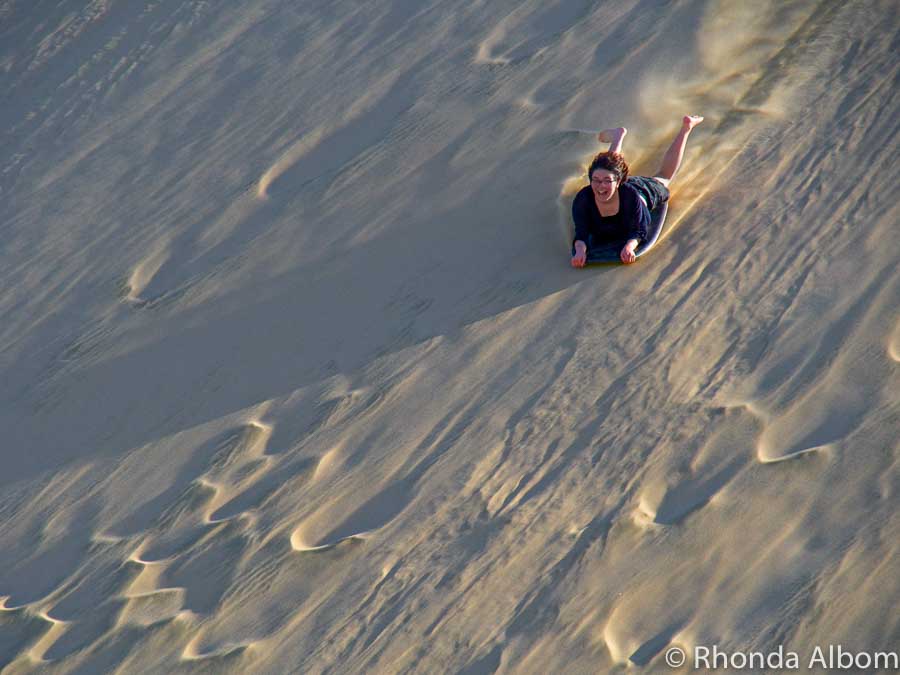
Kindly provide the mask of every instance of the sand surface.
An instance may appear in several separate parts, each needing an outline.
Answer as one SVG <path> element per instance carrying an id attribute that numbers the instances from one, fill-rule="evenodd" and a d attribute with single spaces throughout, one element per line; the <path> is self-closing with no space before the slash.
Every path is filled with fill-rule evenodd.
<path id="1" fill-rule="evenodd" d="M 900 652 L 900 253 L 898 189 L 900 106 L 900 14 L 894 1 L 569 0 L 419 1 L 3 0 L 0 13 L 0 669 L 5 673 L 549 673 L 664 672 L 667 649 L 793 650 L 807 657 L 816 645 Z M 603 127 L 627 125 L 626 154 L 636 174 L 652 174 L 685 112 L 707 116 L 690 138 L 684 167 L 673 184 L 668 233 L 654 251 L 632 266 L 569 267 L 570 205 Z"/>

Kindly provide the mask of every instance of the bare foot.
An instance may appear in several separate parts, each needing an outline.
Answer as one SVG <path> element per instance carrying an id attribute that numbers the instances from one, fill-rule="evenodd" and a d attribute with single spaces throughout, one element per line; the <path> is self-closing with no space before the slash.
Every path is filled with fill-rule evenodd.
<path id="1" fill-rule="evenodd" d="M 689 131 L 704 120 L 704 117 L 699 115 L 686 115 L 683 119 L 683 128 Z"/>
<path id="2" fill-rule="evenodd" d="M 605 143 L 609 143 L 612 145 L 616 145 L 621 143 L 627 133 L 627 129 L 623 127 L 620 127 L 601 131 L 598 135 L 598 141 Z"/>

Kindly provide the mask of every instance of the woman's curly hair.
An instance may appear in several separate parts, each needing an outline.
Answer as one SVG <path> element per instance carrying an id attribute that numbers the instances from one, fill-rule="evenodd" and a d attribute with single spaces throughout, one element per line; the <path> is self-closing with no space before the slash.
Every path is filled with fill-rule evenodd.
<path id="1" fill-rule="evenodd" d="M 598 169 L 609 171 L 617 175 L 617 183 L 622 184 L 628 177 L 629 173 L 629 169 L 622 154 L 613 152 L 601 152 L 594 157 L 590 165 L 588 173 L 588 179 L 591 179 L 594 171 Z"/>

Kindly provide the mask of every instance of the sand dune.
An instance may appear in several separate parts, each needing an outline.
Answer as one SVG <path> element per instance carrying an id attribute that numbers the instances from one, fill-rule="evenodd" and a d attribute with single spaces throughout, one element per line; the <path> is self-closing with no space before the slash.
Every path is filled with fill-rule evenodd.
<path id="1" fill-rule="evenodd" d="M 0 426 L 0 671 L 5 673 L 174 672 L 434 673 L 665 672 L 668 649 L 793 650 L 807 660 L 816 646 L 900 653 L 900 317 L 897 162 L 900 121 L 900 18 L 893 2 L 567 1 L 304 3 L 274 0 L 229 4 L 184 0 L 51 3 L 0 2 L 0 84 L 5 92 L 0 160 Z M 633 266 L 569 267 L 570 206 L 603 127 L 627 125 L 626 154 L 635 174 L 652 174 L 685 113 L 703 113 L 672 191 L 668 229 L 658 247 Z"/>

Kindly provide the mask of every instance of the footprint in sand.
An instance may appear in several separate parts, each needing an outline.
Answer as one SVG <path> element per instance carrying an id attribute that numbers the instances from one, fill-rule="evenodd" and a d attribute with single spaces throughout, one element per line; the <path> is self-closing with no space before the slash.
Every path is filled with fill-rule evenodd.
<path id="1" fill-rule="evenodd" d="M 238 575 L 239 564 L 253 545 L 240 523 L 233 520 L 214 527 L 193 548 L 182 552 L 168 564 L 161 576 L 165 588 L 184 588 L 183 607 L 195 614 L 202 616 L 212 615 L 219 606 L 226 592 L 231 586 Z"/>
<path id="2" fill-rule="evenodd" d="M 149 300 L 141 295 L 170 257 L 169 245 L 159 241 L 150 254 L 135 266 L 125 285 L 125 300 L 135 306 L 140 307 L 145 306 Z"/>
<path id="3" fill-rule="evenodd" d="M 467 414 L 450 413 L 429 433 L 413 456 L 416 457 L 415 464 L 399 478 L 392 478 L 373 495 L 351 512 L 349 516 L 341 517 L 348 509 L 340 510 L 340 503 L 323 505 L 319 512 L 294 529 L 290 539 L 292 547 L 298 551 L 313 551 L 324 550 L 346 541 L 363 541 L 375 531 L 384 527 L 405 510 L 418 494 L 418 483 L 456 438 L 471 423 Z"/>
<path id="4" fill-rule="evenodd" d="M 658 614 L 649 614 L 644 611 L 640 602 L 632 602 L 633 598 L 623 600 L 613 609 L 603 630 L 602 637 L 612 659 L 616 664 L 646 666 L 670 643 L 687 622 L 685 617 L 670 622 L 660 630 L 657 624 Z M 660 598 L 661 605 L 686 616 L 688 613 L 685 604 L 686 598 Z M 662 594 L 675 593 L 678 591 L 673 589 Z"/>
<path id="5" fill-rule="evenodd" d="M 141 533 L 148 535 L 142 554 L 143 559 L 149 561 L 169 560 L 190 549 L 207 535 L 210 527 L 220 525 L 220 521 L 242 515 L 241 505 L 251 506 L 255 498 L 263 499 L 266 495 L 252 491 L 260 480 L 268 476 L 275 459 L 266 452 L 272 428 L 262 422 L 252 421 L 227 436 L 214 439 L 199 448 L 170 487 L 104 532 L 101 537 L 115 540 Z M 253 525 L 250 519 L 239 526 L 245 530 Z"/>
<path id="6" fill-rule="evenodd" d="M 476 64 L 491 65 L 503 65 L 531 58 L 540 54 L 549 47 L 560 41 L 567 31 L 582 22 L 595 6 L 588 0 L 559 0 L 539 5 L 537 11 L 528 12 L 524 9 L 515 10 L 499 21 L 486 38 L 479 43 L 474 60 Z"/>
<path id="7" fill-rule="evenodd" d="M 312 478 L 317 465 L 321 463 L 311 458 L 304 458 L 291 465 L 280 466 L 278 471 L 255 472 L 238 491 L 230 493 L 230 498 L 209 514 L 207 522 L 214 524 L 253 512 L 276 493 L 283 490 L 297 491 Z M 216 502 L 223 501 L 221 497 Z"/>
<path id="8" fill-rule="evenodd" d="M 56 660 L 75 652 L 94 642 L 116 624 L 119 615 L 126 602 L 122 597 L 123 590 L 131 585 L 140 572 L 133 564 L 122 564 L 114 559 L 99 566 L 80 570 L 67 590 L 55 596 L 51 603 L 46 604 L 46 614 L 54 620 L 63 623 L 66 629 L 47 649 L 45 657 L 51 660 Z"/>
<path id="9" fill-rule="evenodd" d="M 331 526 L 333 519 L 333 512 L 329 509 L 324 510 L 294 530 L 291 536 L 291 546 L 298 551 L 319 551 L 328 549 L 346 541 L 364 541 L 372 532 L 381 528 L 407 507 L 414 494 L 414 489 L 408 480 L 402 480 L 387 487 L 368 500 L 335 527 Z"/>
<path id="10" fill-rule="evenodd" d="M 177 587 L 163 587 L 161 578 L 168 567 L 168 562 L 146 562 L 141 557 L 143 546 L 140 546 L 127 560 L 126 565 L 137 572 L 133 580 L 121 595 L 127 602 L 119 616 L 117 626 L 132 625 L 146 627 L 175 618 L 184 609 L 185 589 Z"/>
<path id="11" fill-rule="evenodd" d="M 115 597 L 107 599 L 96 607 L 85 608 L 78 612 L 77 617 L 67 621 L 58 622 L 55 627 L 60 626 L 64 629 L 51 641 L 46 638 L 45 650 L 41 657 L 46 660 L 57 661 L 77 652 L 94 643 L 115 626 L 118 617 L 126 601 L 120 598 Z M 47 614 L 52 616 L 52 610 Z"/>
<path id="12" fill-rule="evenodd" d="M 77 580 L 90 576 L 90 570 L 86 573 L 80 569 L 79 561 L 83 561 L 87 553 L 93 546 L 92 535 L 101 508 L 95 500 L 86 500 L 81 506 L 51 514 L 42 514 L 39 523 L 23 531 L 23 548 L 14 556 L 6 557 L 0 568 L 0 597 L 5 597 L 3 606 L 10 609 L 29 606 L 42 607 L 48 600 L 59 599 L 61 593 L 78 585 Z M 89 596 L 102 580 L 94 575 L 91 580 Z M 96 592 L 95 599 L 102 598 L 102 590 Z M 25 544 L 26 540 L 32 542 L 29 549 Z"/>
<path id="13" fill-rule="evenodd" d="M 30 661 L 29 654 L 33 658 L 42 656 L 47 647 L 46 642 L 55 638 L 54 631 L 57 637 L 62 631 L 56 628 L 58 623 L 45 617 L 37 615 L 25 608 L 6 608 L 5 604 L 6 598 L 0 598 L 0 664 L 15 664 L 20 658 L 23 663 Z M 9 670 L 14 671 L 14 667 Z"/>
<path id="14" fill-rule="evenodd" d="M 888 354 L 891 359 L 896 362 L 900 362 L 900 320 L 898 320 L 890 337 L 888 343 Z"/>
<path id="15" fill-rule="evenodd" d="M 223 667 L 228 663 L 241 657 L 247 649 L 253 646 L 256 642 L 252 641 L 240 643 L 226 643 L 215 649 L 205 650 L 200 646 L 202 642 L 202 636 L 197 636 L 189 642 L 183 651 L 181 656 L 181 660 L 186 661 L 197 661 L 214 662 Z M 212 663 L 207 667 L 212 667 Z"/>
<path id="16" fill-rule="evenodd" d="M 332 175 L 387 137 L 402 115 L 414 105 L 418 97 L 418 89 L 408 71 L 400 76 L 381 92 L 375 87 L 376 94 L 360 99 L 350 110 L 346 118 L 333 128 L 322 127 L 309 132 L 293 144 L 258 180 L 257 198 L 266 199 L 281 194 L 294 194 L 305 185 L 319 178 Z"/>
<path id="17" fill-rule="evenodd" d="M 266 454 L 267 445 L 273 431 L 272 427 L 261 422 L 255 421 L 249 423 L 223 445 L 221 450 L 214 456 L 209 469 L 197 479 L 214 491 L 214 495 L 206 506 L 205 522 L 212 523 L 218 520 L 215 515 L 223 506 L 233 500 L 237 493 L 258 482 L 260 478 L 269 472 L 274 461 L 272 457 Z"/>
<path id="18" fill-rule="evenodd" d="M 32 661 L 55 661 L 66 657 L 94 643 L 116 625 L 127 601 L 121 596 L 122 590 L 130 585 L 138 572 L 132 565 L 112 562 L 81 575 L 76 573 L 67 587 L 52 594 L 51 598 L 40 603 L 40 612 L 35 606 L 16 609 L 7 608 L 5 598 L 0 614 L 0 660 L 9 661 L 24 655 Z"/>
<path id="19" fill-rule="evenodd" d="M 48 660 L 47 653 L 66 632 L 68 627 L 66 623 L 52 618 L 45 612 L 39 612 L 36 618 L 42 622 L 45 628 L 41 636 L 22 653 L 19 658 L 25 663 L 31 665 L 36 663 L 40 664 Z"/>
<path id="20" fill-rule="evenodd" d="M 713 500 L 751 461 L 749 452 L 755 445 L 762 427 L 761 420 L 744 405 L 726 410 L 716 429 L 684 469 L 662 469 L 662 474 L 650 479 L 641 496 L 635 519 L 638 524 L 675 525 Z"/>
<path id="21" fill-rule="evenodd" d="M 804 303 L 802 298 L 796 302 L 794 311 L 785 317 L 784 324 L 770 344 L 765 364 L 759 364 L 752 394 L 766 426 L 758 442 L 758 457 L 761 462 L 769 463 L 797 457 L 813 452 L 825 453 L 838 446 L 864 424 L 872 408 L 892 399 L 892 369 L 884 357 L 885 347 L 890 358 L 894 352 L 899 329 L 893 318 L 895 299 L 890 281 L 895 270 L 887 267 L 878 271 L 862 285 L 858 293 L 834 305 L 816 305 L 813 298 Z M 812 320 L 818 321 L 822 329 L 811 331 L 805 327 Z M 886 345 L 883 337 L 892 330 Z"/>

